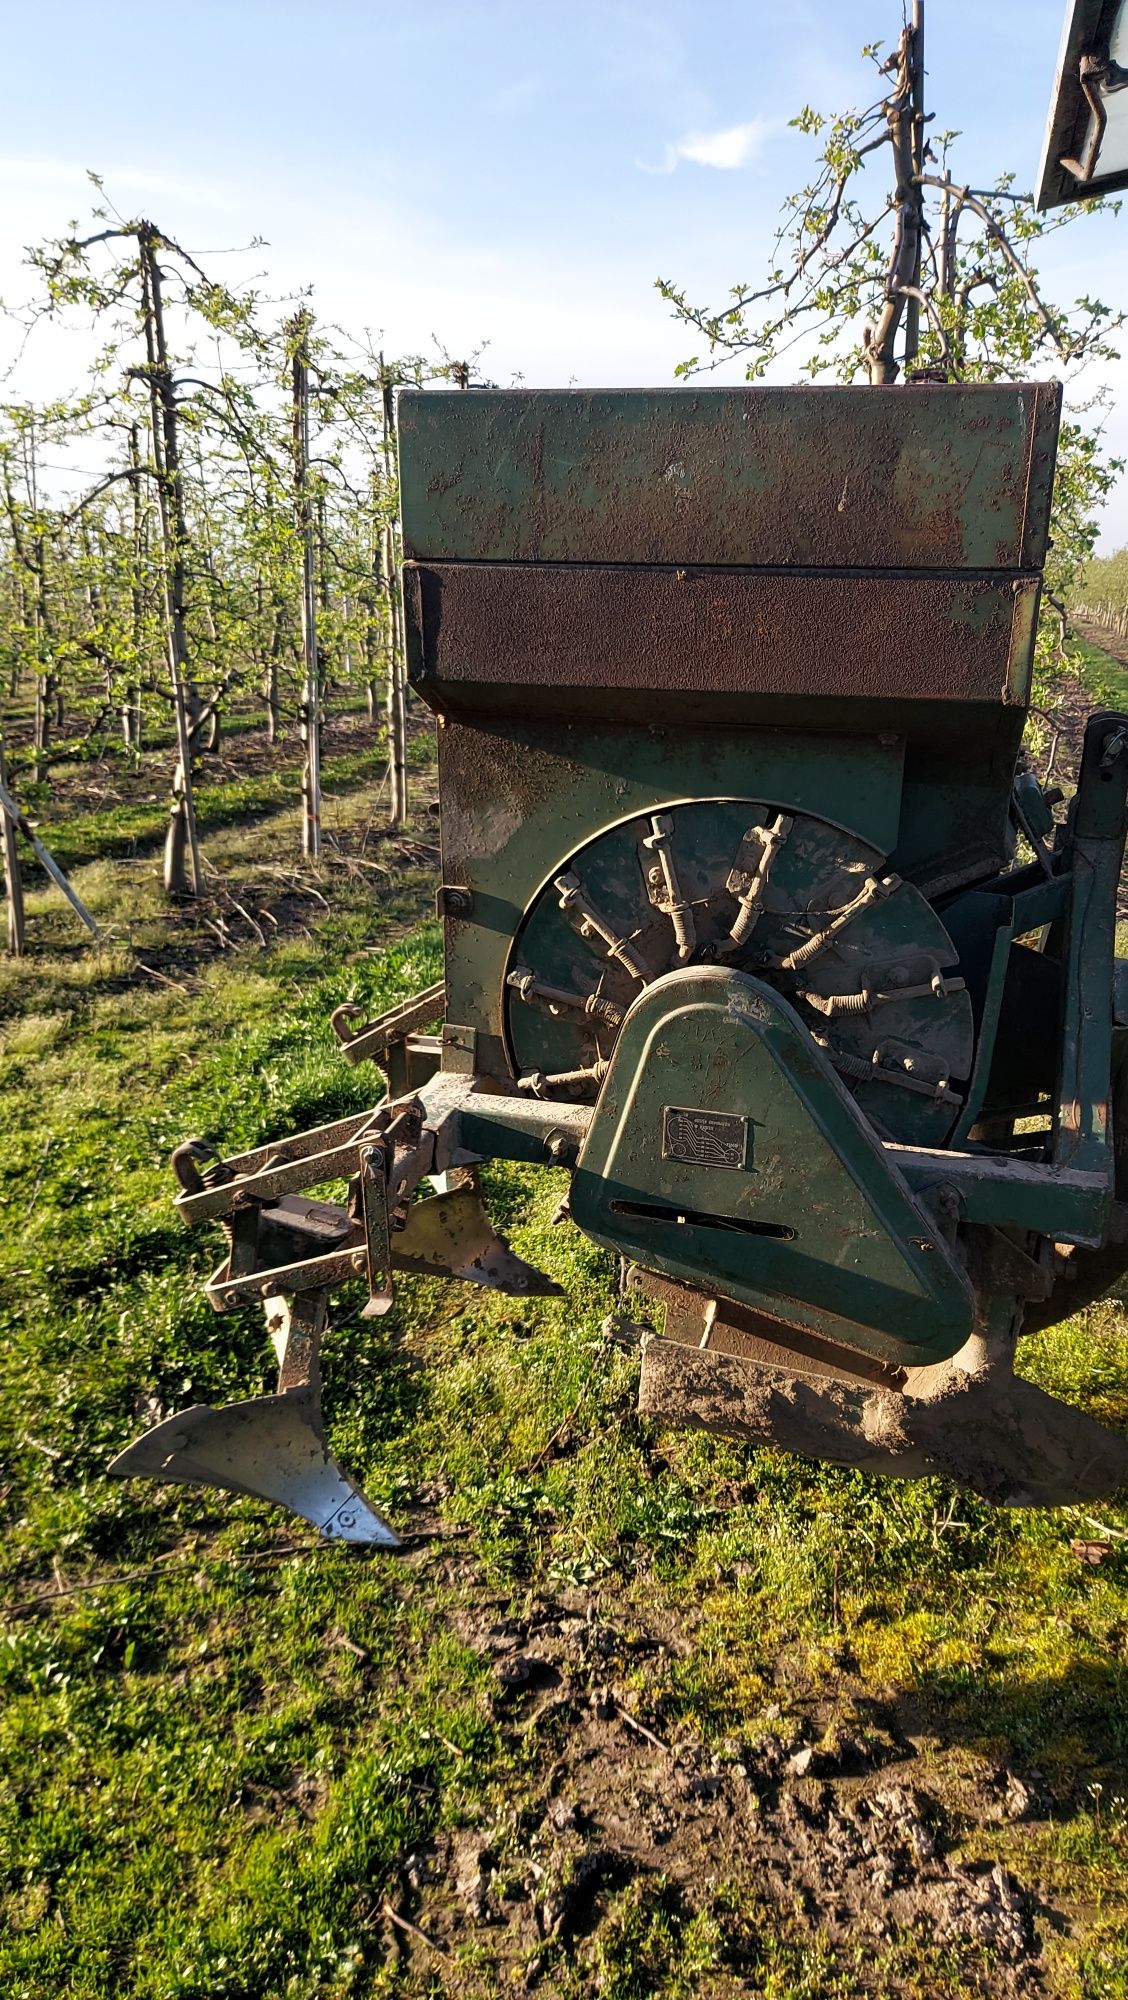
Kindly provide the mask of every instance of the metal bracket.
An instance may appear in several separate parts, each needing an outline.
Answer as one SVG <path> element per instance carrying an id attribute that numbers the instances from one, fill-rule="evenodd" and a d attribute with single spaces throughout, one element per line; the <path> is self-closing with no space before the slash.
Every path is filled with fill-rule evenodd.
<path id="1" fill-rule="evenodd" d="M 393 1304 L 393 1287 L 388 1200 L 388 1151 L 383 1143 L 376 1142 L 361 1152 L 359 1183 L 365 1242 L 369 1296 L 360 1316 L 365 1318 L 382 1317 Z"/>
<path id="2" fill-rule="evenodd" d="M 780 813 L 770 826 L 754 826 L 746 833 L 736 862 L 726 878 L 726 889 L 738 899 L 739 910 L 730 930 L 728 942 L 724 949 L 736 949 L 745 942 L 754 928 L 762 909 L 762 898 L 767 887 L 778 851 L 790 835 L 794 824 L 793 816 Z"/>
<path id="3" fill-rule="evenodd" d="M 673 816 L 669 814 L 653 814 L 651 818 L 651 833 L 642 839 L 643 851 L 654 857 L 652 864 L 643 859 L 643 870 L 648 898 L 652 905 L 669 918 L 674 929 L 678 960 L 684 964 L 692 955 L 697 941 L 692 907 L 682 894 L 672 850 Z"/>
<path id="4" fill-rule="evenodd" d="M 441 1036 L 442 1067 L 445 1072 L 473 1077 L 477 1068 L 477 1030 L 472 1027 L 448 1022 L 444 1025 Z"/>
<path id="5" fill-rule="evenodd" d="M 579 877 L 573 871 L 566 871 L 553 881 L 559 895 L 560 907 L 575 919 L 579 935 L 587 941 L 597 937 L 606 948 L 608 956 L 616 959 L 637 979 L 645 985 L 650 979 L 649 968 L 629 938 L 619 936 L 614 927 L 592 904 Z"/>

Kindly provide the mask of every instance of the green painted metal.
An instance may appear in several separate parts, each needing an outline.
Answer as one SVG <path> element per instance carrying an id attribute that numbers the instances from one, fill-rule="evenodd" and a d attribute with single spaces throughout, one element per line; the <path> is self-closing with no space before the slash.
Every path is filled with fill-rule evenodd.
<path id="1" fill-rule="evenodd" d="M 513 1075 L 505 1043 L 505 981 L 515 937 L 536 898 L 582 844 L 604 829 L 698 798 L 742 799 L 778 809 L 817 813 L 883 854 L 896 842 L 904 752 L 900 740 L 852 739 L 772 731 L 753 737 L 708 731 L 695 738 L 670 730 L 585 729 L 566 725 L 485 729 L 449 723 L 439 734 L 439 763 L 444 881 L 469 891 L 469 911 L 445 919 L 448 1018 L 479 1029 L 478 1067 L 502 1081 Z"/>
<path id="2" fill-rule="evenodd" d="M 933 1200 L 941 1188 L 953 1192 L 961 1221 L 1044 1236 L 1055 1242 L 1096 1246 L 1105 1240 L 1109 1221 L 1110 1191 L 1106 1174 L 1027 1164 L 1002 1153 L 937 1149 L 929 1152 L 895 1146 L 887 1147 L 892 1162 L 908 1184 L 923 1200 Z"/>
<path id="3" fill-rule="evenodd" d="M 1096 1243 L 1106 1225 L 1109 1197 L 1105 1001 L 1082 970 L 1109 957 L 1112 895 L 1082 824 L 1052 879 L 1011 866 L 1010 785 L 1022 725 L 1052 476 L 1056 390 L 636 392 L 406 396 L 401 404 L 408 629 L 413 683 L 439 712 L 444 879 L 457 893 L 445 927 L 449 1014 L 474 1047 L 448 1060 L 508 1090 L 522 1073 L 585 1077 L 615 1046 L 573 1010 L 522 1011 L 505 981 L 530 959 L 540 983 L 629 1006 L 633 980 L 577 944 L 553 883 L 573 869 L 627 937 L 649 952 L 655 915 L 638 904 L 637 849 L 654 813 L 698 830 L 677 858 L 696 912 L 697 947 L 708 946 L 718 860 L 742 811 L 818 815 L 848 852 L 853 839 L 942 905 L 975 1020 L 975 1057 L 946 1155 L 919 1128 L 902 1157 L 905 1181 L 933 1201 L 945 1156 L 961 1221 Z M 1041 1039 L 1029 1086 L 1047 1129 L 1001 1156 L 989 1150 L 1014 1088 L 1016 1039 L 1030 1044 L 1031 1004 Z M 888 1149 L 907 1138 L 860 1079 L 850 1085 Z M 853 591 L 859 617 L 827 613 L 834 594 Z M 1018 941 L 1040 929 L 1050 940 L 1044 960 Z M 873 953 L 897 942 L 876 913 Z M 500 1107 L 488 1145 L 508 1151 Z M 802 605 L 823 604 L 807 628 Z"/>
<path id="4" fill-rule="evenodd" d="M 789 1005 L 760 980 L 712 966 L 675 972 L 647 987 L 626 1018 L 578 1165 L 571 1200 L 573 1218 L 594 1239 L 647 1267 L 693 1285 L 710 1287 L 762 1311 L 898 1365 L 943 1359 L 960 1348 L 971 1330 L 974 1295 L 927 1210 L 912 1198 L 870 1126 Z"/>
<path id="5" fill-rule="evenodd" d="M 1060 401 L 1058 384 L 1018 386 L 737 388 L 600 391 L 403 392 L 398 400 L 404 545 L 408 557 L 484 562 L 731 564 L 930 570 L 1039 570 L 1043 561 Z"/>
<path id="6" fill-rule="evenodd" d="M 929 1094 L 928 1083 L 967 1077 L 975 1041 L 971 1002 L 961 983 L 937 995 L 928 985 L 932 972 L 954 967 L 956 954 L 941 920 L 907 882 L 852 918 L 805 972 L 766 971 L 807 939 L 808 912 L 843 910 L 869 877 L 883 875 L 883 853 L 820 816 L 791 813 L 747 936 L 738 944 L 730 936 L 736 906 L 728 878 L 751 838 L 754 848 L 775 819 L 775 809 L 756 801 L 705 800 L 669 808 L 662 816 L 668 861 L 693 921 L 688 950 L 781 984 L 786 997 L 795 997 L 808 1031 L 832 1039 L 834 1053 L 848 1064 L 871 1061 L 875 1021 L 866 1013 L 825 1014 L 819 1009 L 867 984 L 880 990 L 887 965 L 916 995 L 900 1002 L 891 997 L 879 1007 L 881 1042 L 891 1060 L 913 1062 L 915 1088 L 905 1087 L 903 1069 L 870 1068 L 871 1080 L 856 1084 L 857 1101 L 890 1139 L 926 1145 L 940 1144 L 950 1130 L 958 1100 L 950 1090 Z M 561 902 L 558 869 L 540 890 L 516 933 L 507 967 L 506 1041 L 515 1074 L 572 1073 L 612 1052 L 619 1022 L 524 990 L 524 967 L 535 967 L 542 987 L 581 998 L 595 989 L 620 1017 L 637 997 L 640 967 L 651 980 L 680 963 L 678 938 L 666 909 L 652 901 L 653 815 L 643 815 L 606 829 L 567 859 L 567 869 L 582 883 L 584 895 L 616 936 L 632 940 L 626 960 L 611 953 L 605 939 Z"/>
<path id="7" fill-rule="evenodd" d="M 982 1113 L 988 1092 L 991 1068 L 1002 1009 L 1008 969 L 1015 934 L 1013 906 L 1005 897 L 995 898 L 979 895 L 969 905 L 978 917 L 983 938 L 991 931 L 990 956 L 984 988 L 978 999 L 978 1032 L 976 1058 L 963 1108 L 951 1137 L 953 1146 L 963 1147 Z M 966 947 L 960 954 L 961 965 L 966 963 Z"/>
<path id="8" fill-rule="evenodd" d="M 673 840 L 701 951 L 714 935 L 717 860 L 742 810 L 820 815 L 843 849 L 859 839 L 942 907 L 974 1019 L 975 1060 L 954 1085 L 964 1102 L 946 1143 L 929 1149 L 923 1106 L 912 1145 L 860 1077 L 850 1086 L 909 1183 L 931 1202 L 944 1184 L 960 1220 L 1097 1244 L 1107 1224 L 1111 1166 L 1107 1120 L 1114 846 L 1124 828 L 1115 803 L 1097 811 L 1090 773 L 1070 840 L 1058 846 L 1053 875 L 1013 868 L 1009 796 L 1028 685 L 1060 399 L 1054 388 L 516 393 L 405 397 L 400 405 L 412 679 L 444 719 L 440 757 L 445 879 L 461 892 L 446 929 L 451 1016 L 473 1033 L 476 1071 L 504 1087 L 531 1070 L 584 1078 L 620 1047 L 586 1015 L 516 1001 L 504 981 L 530 961 L 542 985 L 630 1005 L 633 978 L 578 941 L 553 883 L 571 869 L 653 973 L 664 966 L 652 912 L 639 907 L 636 855 L 649 814 L 697 832 Z M 865 947 L 876 958 L 908 943 L 879 909 Z"/>
<path id="9" fill-rule="evenodd" d="M 1072 888 L 1064 942 L 1064 982 L 1066 998 L 1052 1156 L 1056 1164 L 1105 1173 L 1111 1195 L 1114 1173 L 1111 1125 L 1111 1089 L 1116 908 L 1124 846 L 1128 755 L 1128 716 L 1103 712 L 1091 717 L 1087 726 L 1068 850 Z"/>

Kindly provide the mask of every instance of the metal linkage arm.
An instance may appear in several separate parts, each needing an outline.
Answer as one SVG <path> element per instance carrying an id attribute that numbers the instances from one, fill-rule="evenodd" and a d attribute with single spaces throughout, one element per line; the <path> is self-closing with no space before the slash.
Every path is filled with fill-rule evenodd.
<path id="1" fill-rule="evenodd" d="M 352 1275 L 366 1271 L 370 1290 L 365 1316 L 381 1315 L 393 1303 L 390 1233 L 406 1223 L 408 1198 L 434 1163 L 434 1132 L 424 1129 L 424 1108 L 415 1100 L 378 1106 L 375 1110 L 227 1161 L 208 1160 L 208 1149 L 198 1140 L 178 1149 L 173 1164 L 185 1190 L 177 1204 L 187 1219 L 226 1219 L 230 1253 L 205 1290 L 217 1310 L 250 1298 L 327 1289 Z M 351 1179 L 348 1205 L 296 1199 L 294 1190 L 342 1177 Z"/>
<path id="2" fill-rule="evenodd" d="M 330 1016 L 330 1023 L 347 1061 L 355 1064 L 365 1060 L 381 1060 L 394 1042 L 403 1041 L 443 1015 L 446 1003 L 445 981 L 440 980 L 419 994 L 389 1010 L 358 1028 L 352 1025 L 361 1017 L 362 1009 L 349 1003 L 339 1006 Z"/>

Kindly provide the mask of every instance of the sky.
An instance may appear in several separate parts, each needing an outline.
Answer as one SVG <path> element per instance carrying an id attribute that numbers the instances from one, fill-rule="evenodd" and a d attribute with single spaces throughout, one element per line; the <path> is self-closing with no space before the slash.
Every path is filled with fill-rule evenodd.
<path id="1" fill-rule="evenodd" d="M 203 0 L 174 11 L 126 0 L 16 8 L 9 1 L 3 28 L 9 80 L 49 75 L 49 87 L 7 88 L 0 148 L 0 298 L 17 304 L 31 291 L 21 252 L 91 213 L 90 168 L 123 214 L 146 214 L 229 281 L 264 273 L 273 295 L 312 285 L 321 317 L 381 335 L 387 352 L 483 350 L 479 371 L 500 384 L 663 385 L 695 345 L 653 287 L 658 275 L 676 280 L 696 302 L 717 303 L 731 285 L 762 274 L 781 199 L 807 179 L 814 148 L 787 123 L 804 102 L 831 111 L 872 101 L 873 73 L 858 55 L 864 41 L 896 42 L 901 0 L 680 0 L 523 0 L 323 0 L 315 7 L 276 0 Z M 963 131 L 960 160 L 979 185 L 1012 168 L 1023 187 L 1035 180 L 1062 19 L 1061 0 L 927 0 L 926 65 L 935 124 Z M 1063 302 L 1087 291 L 1128 306 L 1128 217 L 1086 222 L 1041 260 L 1048 295 Z M 62 393 L 79 383 L 87 347 L 39 329 L 0 390 L 8 398 Z M 1119 402 L 1108 422 L 1109 445 L 1128 458 L 1128 362 L 1103 371 Z M 1102 548 L 1128 543 L 1128 479 L 1122 478 L 1103 522 Z M 9 366 L 16 352 L 15 329 L 0 327 L 0 358 Z M 713 379 L 740 380 L 738 360 Z"/>

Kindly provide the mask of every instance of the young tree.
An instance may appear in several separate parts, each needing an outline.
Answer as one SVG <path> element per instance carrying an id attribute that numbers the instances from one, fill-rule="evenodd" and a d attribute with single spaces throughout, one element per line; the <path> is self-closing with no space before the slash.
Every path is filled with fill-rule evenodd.
<path id="1" fill-rule="evenodd" d="M 200 894 L 203 885 L 192 788 L 196 759 L 217 745 L 221 708 L 233 689 L 261 684 L 271 743 L 296 727 L 304 740 L 303 848 L 313 858 L 319 847 L 321 738 L 327 700 L 356 682 L 366 690 L 370 721 L 386 723 L 392 824 L 403 825 L 407 810 L 406 690 L 399 609 L 394 389 L 400 382 L 468 378 L 469 366 L 414 356 L 392 362 L 334 329 L 319 328 L 308 305 L 267 313 L 257 295 L 216 285 L 188 252 L 148 218 L 124 218 L 104 203 L 85 232 L 76 227 L 28 255 L 43 284 L 40 300 L 19 318 L 88 316 L 103 339 L 88 393 L 65 408 L 0 410 L 0 668 L 12 699 L 35 678 L 34 773 L 46 782 L 52 765 L 83 753 L 82 739 L 118 725 L 127 756 L 140 754 L 143 719 L 170 713 L 175 733 L 175 776 L 164 859 L 165 886 L 173 896 Z M 37 447 L 47 442 L 97 457 L 103 471 L 81 495 L 51 479 L 49 501 L 36 484 Z M 13 750 L 17 766 L 27 762 L 22 717 Z M 64 688 L 72 726 L 62 735 Z"/>
<path id="2" fill-rule="evenodd" d="M 37 412 L 29 408 L 8 411 L 11 434 L 0 448 L 0 477 L 3 483 L 3 501 L 13 563 L 20 573 L 19 595 L 23 644 L 14 661 L 17 683 L 25 658 L 33 665 L 35 693 L 33 740 L 35 781 L 45 780 L 51 730 L 60 694 L 52 540 L 53 523 L 48 510 L 41 506 L 37 466 Z"/>
<path id="3" fill-rule="evenodd" d="M 164 866 L 165 888 L 171 896 L 200 895 L 203 885 L 193 799 L 193 760 L 205 723 L 216 711 L 218 694 L 203 703 L 197 691 L 190 628 L 189 574 L 195 552 L 188 514 L 183 453 L 185 427 L 222 428 L 233 420 L 224 386 L 192 374 L 192 354 L 177 358 L 170 338 L 167 287 L 174 285 L 180 319 L 254 347 L 253 298 L 240 298 L 207 278 L 193 258 L 149 219 L 112 219 L 104 208 L 95 217 L 105 225 L 80 238 L 76 232 L 31 252 L 28 260 L 46 282 L 40 312 L 53 314 L 84 307 L 109 327 L 109 339 L 98 366 L 101 377 L 120 375 L 108 395 L 87 405 L 87 425 L 93 428 L 126 407 L 131 428 L 138 416 L 136 391 L 148 406 L 148 456 L 139 471 L 154 483 L 159 517 L 168 680 L 178 748 Z M 120 479 L 138 482 L 139 469 L 135 461 L 110 473 L 97 492 Z M 129 353 L 138 340 L 140 353 Z"/>
<path id="4" fill-rule="evenodd" d="M 304 753 L 303 788 L 303 854 L 315 860 L 321 853 L 321 680 L 317 630 L 318 599 L 315 548 L 315 504 L 311 488 L 310 445 L 309 335 L 312 322 L 308 311 L 298 314 L 288 330 L 292 347 L 292 430 L 295 527 L 300 550 L 301 574 L 301 622 L 303 677 L 301 706 Z"/>
<path id="5" fill-rule="evenodd" d="M 758 381 L 786 355 L 795 355 L 806 373 L 887 384 L 900 380 L 985 381 L 1016 379 L 1050 368 L 1069 385 L 1089 363 L 1118 359 L 1114 341 L 1126 315 L 1088 294 L 1063 307 L 1047 299 L 1035 262 L 1040 246 L 1109 203 L 1081 201 L 1043 217 L 1007 173 L 988 189 L 955 172 L 956 131 L 929 136 L 931 116 L 925 109 L 924 0 L 913 0 L 912 17 L 889 56 L 876 41 L 861 51 L 881 79 L 881 93 L 865 110 L 826 115 L 805 105 L 790 125 L 819 142 L 813 174 L 785 203 L 765 280 L 737 283 L 718 306 L 698 306 L 670 279 L 656 282 L 679 320 L 705 343 L 676 370 L 685 378 L 740 355 L 748 381 Z M 1047 609 L 1063 603 L 1095 541 L 1095 514 L 1119 467 L 1102 456 L 1091 395 L 1062 426 L 1051 557 L 1047 567 Z M 1052 614 L 1039 643 L 1043 664 L 1059 649 Z"/>

